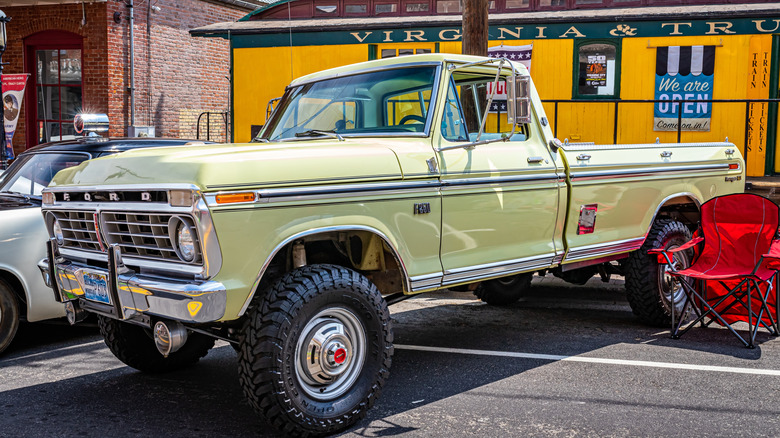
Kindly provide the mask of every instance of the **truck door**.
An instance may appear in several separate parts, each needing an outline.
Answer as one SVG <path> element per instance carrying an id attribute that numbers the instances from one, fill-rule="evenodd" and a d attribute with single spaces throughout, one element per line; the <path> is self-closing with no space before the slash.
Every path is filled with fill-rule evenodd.
<path id="1" fill-rule="evenodd" d="M 547 149 L 539 127 L 534 123 L 521 127 L 509 140 L 485 144 L 470 148 L 453 148 L 438 152 L 442 185 L 442 231 L 441 258 L 444 271 L 443 285 L 451 285 L 549 267 L 556 256 L 555 233 L 560 235 L 562 226 L 557 216 L 565 197 L 562 171 Z M 479 130 L 480 110 L 484 111 L 490 81 L 494 80 L 496 69 L 482 67 L 478 72 L 457 70 L 452 73 L 446 93 L 446 103 L 436 125 L 440 133 L 433 142 L 437 149 L 467 143 L 475 139 Z M 482 139 L 498 138 L 512 129 L 504 114 L 488 114 Z M 470 105 L 470 115 L 464 115 L 464 105 Z"/>

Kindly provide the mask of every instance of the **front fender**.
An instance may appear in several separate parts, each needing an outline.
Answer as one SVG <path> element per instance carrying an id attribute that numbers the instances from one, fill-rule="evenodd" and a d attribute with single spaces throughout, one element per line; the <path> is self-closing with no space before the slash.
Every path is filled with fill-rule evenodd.
<path id="1" fill-rule="evenodd" d="M 40 208 L 32 207 L 21 209 L 0 211 L 0 222 L 2 226 L 0 233 L 0 270 L 15 277 L 22 286 L 27 303 L 27 321 L 36 321 L 61 317 L 65 315 L 63 306 L 55 301 L 53 291 L 45 285 L 37 265 L 38 261 L 46 257 L 45 246 L 48 236 Z"/>
<path id="2" fill-rule="evenodd" d="M 419 215 L 413 213 L 413 201 L 406 199 L 391 199 L 373 203 L 335 203 L 303 206 L 277 207 L 260 206 L 250 208 L 216 209 L 211 212 L 216 229 L 220 236 L 220 244 L 223 257 L 223 268 L 215 279 L 225 285 L 228 290 L 228 299 L 225 320 L 241 317 L 273 257 L 287 244 L 299 238 L 317 233 L 349 230 L 370 232 L 382 238 L 397 258 L 404 277 L 404 290 L 410 291 L 409 279 L 419 276 L 433 274 L 441 275 L 441 264 L 439 259 L 440 225 L 440 214 Z M 432 211 L 441 212 L 440 201 L 433 196 Z"/>

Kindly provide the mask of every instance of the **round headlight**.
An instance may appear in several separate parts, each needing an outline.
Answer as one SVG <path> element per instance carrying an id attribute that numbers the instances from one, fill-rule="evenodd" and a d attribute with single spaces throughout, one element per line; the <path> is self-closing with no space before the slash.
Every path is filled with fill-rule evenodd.
<path id="1" fill-rule="evenodd" d="M 61 227 L 58 221 L 58 220 L 55 219 L 52 225 L 52 231 L 54 235 L 56 241 L 59 246 L 65 245 L 64 244 L 64 235 Z"/>
<path id="2" fill-rule="evenodd" d="M 180 257 L 185 261 L 190 262 L 194 260 L 196 254 L 195 245 L 190 227 L 181 220 L 178 225 L 176 243 Z"/>

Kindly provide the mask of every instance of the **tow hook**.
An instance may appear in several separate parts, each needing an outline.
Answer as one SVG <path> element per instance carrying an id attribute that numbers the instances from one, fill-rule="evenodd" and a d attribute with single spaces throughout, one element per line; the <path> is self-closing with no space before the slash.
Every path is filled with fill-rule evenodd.
<path id="1" fill-rule="evenodd" d="M 155 324 L 153 329 L 155 344 L 159 352 L 165 357 L 177 351 L 186 343 L 187 337 L 187 329 L 179 322 L 174 321 L 158 320 Z"/>
<path id="2" fill-rule="evenodd" d="M 70 325 L 74 325 L 84 320 L 88 315 L 86 311 L 80 307 L 76 306 L 73 301 L 68 301 L 64 303 L 64 304 L 67 321 L 68 321 Z"/>

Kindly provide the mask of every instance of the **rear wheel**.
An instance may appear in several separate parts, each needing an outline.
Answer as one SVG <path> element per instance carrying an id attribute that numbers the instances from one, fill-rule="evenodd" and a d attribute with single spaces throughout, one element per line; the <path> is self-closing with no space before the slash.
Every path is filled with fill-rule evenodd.
<path id="1" fill-rule="evenodd" d="M 19 304 L 10 286 L 5 282 L 0 279 L 0 353 L 2 353 L 11 343 L 15 336 L 19 326 Z"/>
<path id="2" fill-rule="evenodd" d="M 194 364 L 207 354 L 213 346 L 215 341 L 212 337 L 198 333 L 189 333 L 186 343 L 177 351 L 165 357 L 156 348 L 150 329 L 98 315 L 98 326 L 106 344 L 114 355 L 121 361 L 131 367 L 146 373 L 163 373 L 175 371 Z"/>
<path id="3" fill-rule="evenodd" d="M 519 300 L 530 287 L 533 274 L 532 272 L 487 281 L 480 283 L 474 292 L 475 296 L 487 304 L 499 306 L 511 304 Z"/>
<path id="4" fill-rule="evenodd" d="M 667 326 L 671 324 L 671 312 L 674 305 L 675 320 L 688 317 L 681 314 L 685 301 L 685 294 L 678 279 L 670 275 L 671 266 L 667 264 L 659 264 L 655 255 L 647 254 L 648 250 L 656 248 L 672 249 L 680 246 L 691 239 L 691 232 L 685 225 L 678 221 L 670 219 L 661 219 L 654 223 L 646 240 L 642 247 L 630 255 L 626 267 L 625 279 L 626 283 L 627 298 L 633 311 L 643 321 L 654 326 Z M 680 251 L 674 255 L 674 266 L 676 270 L 686 269 L 692 261 L 692 251 Z"/>
<path id="5" fill-rule="evenodd" d="M 344 430 L 361 418 L 375 402 L 388 375 L 393 351 L 391 322 L 386 303 L 374 285 L 358 272 L 332 265 L 309 265 L 287 274 L 268 290 L 258 305 L 252 307 L 244 329 L 239 362 L 239 376 L 245 394 L 252 405 L 269 423 L 287 435 L 302 436 L 329 434 Z"/>

